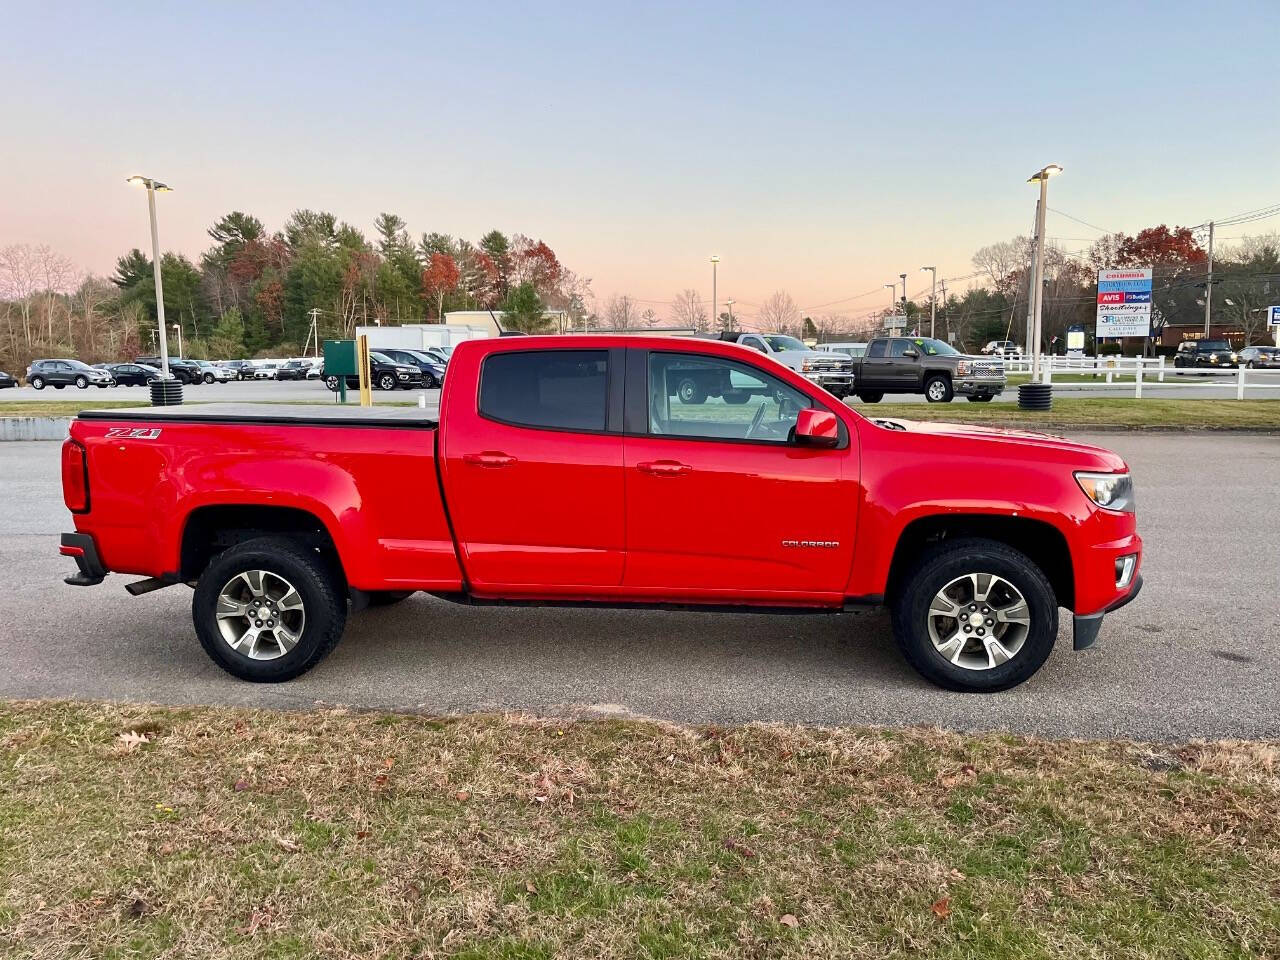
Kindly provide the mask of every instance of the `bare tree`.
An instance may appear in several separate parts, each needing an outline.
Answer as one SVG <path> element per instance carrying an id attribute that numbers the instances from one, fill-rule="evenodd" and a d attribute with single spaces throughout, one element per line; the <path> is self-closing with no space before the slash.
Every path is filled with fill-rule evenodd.
<path id="1" fill-rule="evenodd" d="M 786 334 L 798 334 L 801 319 L 799 310 L 790 295 L 784 291 L 779 290 L 766 299 L 759 311 L 759 320 L 764 330 Z"/>
<path id="2" fill-rule="evenodd" d="M 639 319 L 638 312 L 634 300 L 626 295 L 614 295 L 608 301 L 605 312 L 605 324 L 608 329 L 628 330 L 638 325 Z"/>
<path id="3" fill-rule="evenodd" d="M 23 337 L 25 345 L 30 347 L 32 343 L 31 311 L 35 294 L 39 288 L 38 274 L 35 265 L 34 249 L 30 245 L 16 244 L 0 248 L 0 297 L 17 304 L 23 325 Z"/>
<path id="4" fill-rule="evenodd" d="M 984 273 L 992 288 L 1008 297 L 1016 289 L 1021 272 L 1026 268 L 1031 252 L 1030 240 L 1024 236 L 1018 236 L 1008 240 L 982 247 L 972 256 L 972 262 L 975 268 Z"/>
<path id="5" fill-rule="evenodd" d="M 655 311 L 650 307 L 643 312 L 640 319 L 644 326 L 651 329 L 657 325 L 659 319 Z"/>
<path id="6" fill-rule="evenodd" d="M 687 288 L 674 298 L 672 306 L 671 317 L 673 325 L 686 328 L 691 328 L 698 333 L 704 333 L 708 330 L 709 319 L 707 310 L 698 292 L 692 288 Z"/>
<path id="7" fill-rule="evenodd" d="M 47 338 L 50 343 L 54 342 L 53 326 L 55 309 L 59 304 L 59 298 L 53 295 L 68 293 L 75 283 L 76 271 L 70 260 L 54 251 L 46 245 L 41 245 L 34 250 L 36 272 L 41 291 L 45 294 L 45 306 Z"/>

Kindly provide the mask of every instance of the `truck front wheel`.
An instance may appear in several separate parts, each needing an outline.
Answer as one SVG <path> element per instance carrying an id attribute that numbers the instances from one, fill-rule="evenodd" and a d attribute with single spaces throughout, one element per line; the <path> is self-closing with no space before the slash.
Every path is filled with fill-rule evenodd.
<path id="1" fill-rule="evenodd" d="M 1024 554 L 1000 542 L 975 537 L 945 541 L 924 554 L 896 593 L 892 604 L 894 635 L 907 661 L 927 679 L 950 690 L 994 693 L 1015 686 L 1032 676 L 1049 657 L 1058 631 L 1058 608 L 1054 590 L 1039 567 Z"/>
<path id="2" fill-rule="evenodd" d="M 679 381 L 677 388 L 677 395 L 680 401 L 685 404 L 696 405 L 701 404 L 706 401 L 707 394 L 705 389 L 698 381 L 691 377 L 686 377 Z"/>
<path id="3" fill-rule="evenodd" d="M 953 390 L 951 382 L 947 376 L 939 374 L 928 378 L 925 384 L 925 393 L 927 401 L 931 403 L 950 402 L 953 397 Z"/>
<path id="4" fill-rule="evenodd" d="M 200 576 L 193 598 L 192 611 L 195 630 L 207 654 L 220 666 L 238 678 L 254 682 L 278 682 L 293 679 L 313 667 L 331 651 L 341 637 L 346 622 L 346 604 L 332 572 L 316 553 L 285 537 L 261 537 L 237 545 L 216 556 Z"/>
<path id="5" fill-rule="evenodd" d="M 863 391 L 858 394 L 859 399 L 865 403 L 878 403 L 883 399 L 884 393 L 881 391 Z"/>

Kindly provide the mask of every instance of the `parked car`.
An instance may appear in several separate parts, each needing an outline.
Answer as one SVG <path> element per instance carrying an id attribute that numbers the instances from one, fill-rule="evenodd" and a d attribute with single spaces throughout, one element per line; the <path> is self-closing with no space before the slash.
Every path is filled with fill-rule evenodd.
<path id="1" fill-rule="evenodd" d="M 27 369 L 26 377 L 28 384 L 40 391 L 47 385 L 60 389 L 73 384 L 80 389 L 87 389 L 90 385 L 102 388 L 108 388 L 113 382 L 110 372 L 95 368 L 78 360 L 70 359 L 48 359 L 34 361 Z"/>
<path id="2" fill-rule="evenodd" d="M 1022 349 L 1014 341 L 1008 340 L 989 341 L 980 351 L 981 354 L 991 356 L 1021 357 L 1023 353 Z"/>
<path id="3" fill-rule="evenodd" d="M 383 390 L 421 388 L 425 382 L 423 372 L 415 365 L 398 363 L 380 351 L 370 351 L 370 387 Z M 339 378 L 335 375 L 327 375 L 322 372 L 322 376 L 328 389 L 336 392 L 339 388 Z M 345 377 L 348 389 L 359 388 L 359 378 L 355 374 Z"/>
<path id="4" fill-rule="evenodd" d="M 229 360 L 227 361 L 221 361 L 219 365 L 233 372 L 235 375 L 234 379 L 241 381 L 253 379 L 254 366 L 251 361 L 245 360 Z"/>
<path id="5" fill-rule="evenodd" d="M 1251 369 L 1258 368 L 1271 369 L 1280 368 L 1280 347 L 1272 346 L 1249 346 L 1238 352 L 1238 363 Z"/>
<path id="6" fill-rule="evenodd" d="M 270 379 L 272 380 L 277 379 L 279 368 L 282 364 L 276 361 L 257 362 L 254 366 L 253 379 L 258 380 Z"/>
<path id="7" fill-rule="evenodd" d="M 238 375 L 233 371 L 206 360 L 191 361 L 199 368 L 202 381 L 207 384 L 231 382 L 238 379 Z"/>
<path id="8" fill-rule="evenodd" d="M 432 389 L 440 387 L 444 381 L 446 365 L 434 351 L 393 348 L 379 350 L 394 362 L 417 367 L 422 372 L 425 388 Z"/>
<path id="9" fill-rule="evenodd" d="M 320 379 L 322 375 L 323 360 L 318 359 L 312 359 L 306 373 L 306 379 Z"/>
<path id="10" fill-rule="evenodd" d="M 154 380 L 161 379 L 160 372 L 157 368 L 141 364 L 131 363 L 106 364 L 105 367 L 112 376 L 116 385 L 125 386 L 146 386 Z"/>
<path id="11" fill-rule="evenodd" d="M 0 369 L 0 389 L 9 388 L 13 388 L 17 386 L 17 379 L 8 373 Z"/>
<path id="12" fill-rule="evenodd" d="M 168 357 L 168 367 L 171 375 L 182 383 L 190 385 L 204 382 L 204 373 L 195 362 L 187 359 L 175 357 Z M 135 363 L 153 367 L 162 371 L 161 357 L 156 356 L 144 356 L 135 359 Z"/>
<path id="13" fill-rule="evenodd" d="M 730 342 L 758 351 L 826 389 L 838 398 L 852 394 L 854 387 L 853 362 L 850 356 L 811 349 L 802 340 L 785 334 L 728 332 L 720 334 L 719 339 Z"/>
<path id="14" fill-rule="evenodd" d="M 258 682 L 288 681 L 316 665 L 340 640 L 349 612 L 402 599 L 416 589 L 456 602 L 668 604 L 840 610 L 850 604 L 889 604 L 898 646 L 921 675 L 954 690 L 994 691 L 1024 682 L 1048 659 L 1058 633 L 1059 604 L 1072 610 L 1076 649 L 1095 643 L 1105 614 L 1131 601 L 1141 588 L 1141 553 L 1130 470 L 1117 454 L 1077 440 L 956 425 L 869 420 L 796 372 L 734 345 L 703 339 L 588 335 L 478 339 L 458 346 L 436 419 L 421 409 L 207 404 L 80 413 L 62 450 L 63 497 L 76 526 L 59 547 L 79 568 L 66 582 L 89 587 L 113 571 L 146 577 L 131 594 L 192 582 L 194 630 L 210 658 L 237 677 Z M 765 385 L 755 403 L 715 410 L 681 403 L 671 388 L 672 370 L 713 363 Z M 149 517 L 148 536 L 137 535 L 137 517 Z M 425 604 L 409 617 L 431 617 L 435 608 Z"/>
<path id="15" fill-rule="evenodd" d="M 1201 339 L 1197 340 L 1186 340 L 1179 344 L 1174 357 L 1174 367 L 1234 368 L 1238 361 L 1238 356 L 1232 349 L 1228 340 L 1222 339 Z"/>
<path id="16" fill-rule="evenodd" d="M 954 396 L 961 395 L 973 402 L 988 402 L 1001 393 L 1007 382 L 1002 361 L 998 359 L 972 357 L 961 354 L 947 343 L 933 338 L 882 337 L 870 340 L 866 355 L 853 361 L 857 395 L 863 402 L 878 403 L 886 393 L 923 393 L 929 402 L 950 402 Z"/>
<path id="17" fill-rule="evenodd" d="M 307 372 L 310 368 L 312 362 L 304 359 L 288 360 L 276 368 L 275 379 L 282 381 L 287 380 L 305 380 Z"/>

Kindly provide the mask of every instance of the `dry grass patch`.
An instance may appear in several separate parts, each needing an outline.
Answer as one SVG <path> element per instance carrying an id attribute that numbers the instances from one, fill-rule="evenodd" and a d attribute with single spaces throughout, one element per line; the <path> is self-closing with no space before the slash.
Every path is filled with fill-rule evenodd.
<path id="1" fill-rule="evenodd" d="M 1 943 L 22 956 L 413 957 L 518 958 L 561 957 L 1242 957 L 1280 955 L 1280 777 L 1275 744 L 1223 743 L 1167 747 L 955 735 L 916 729 L 681 728 L 629 721 L 273 712 L 50 703 L 0 705 Z"/>

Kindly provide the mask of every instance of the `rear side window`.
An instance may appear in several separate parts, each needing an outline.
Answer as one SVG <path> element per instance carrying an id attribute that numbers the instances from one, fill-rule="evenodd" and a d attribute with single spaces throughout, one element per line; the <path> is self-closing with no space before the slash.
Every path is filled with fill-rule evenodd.
<path id="1" fill-rule="evenodd" d="M 482 367 L 479 406 L 481 414 L 491 419 L 518 425 L 553 429 L 603 432 L 606 427 L 608 351 L 566 350 L 497 352 L 486 358 Z"/>

